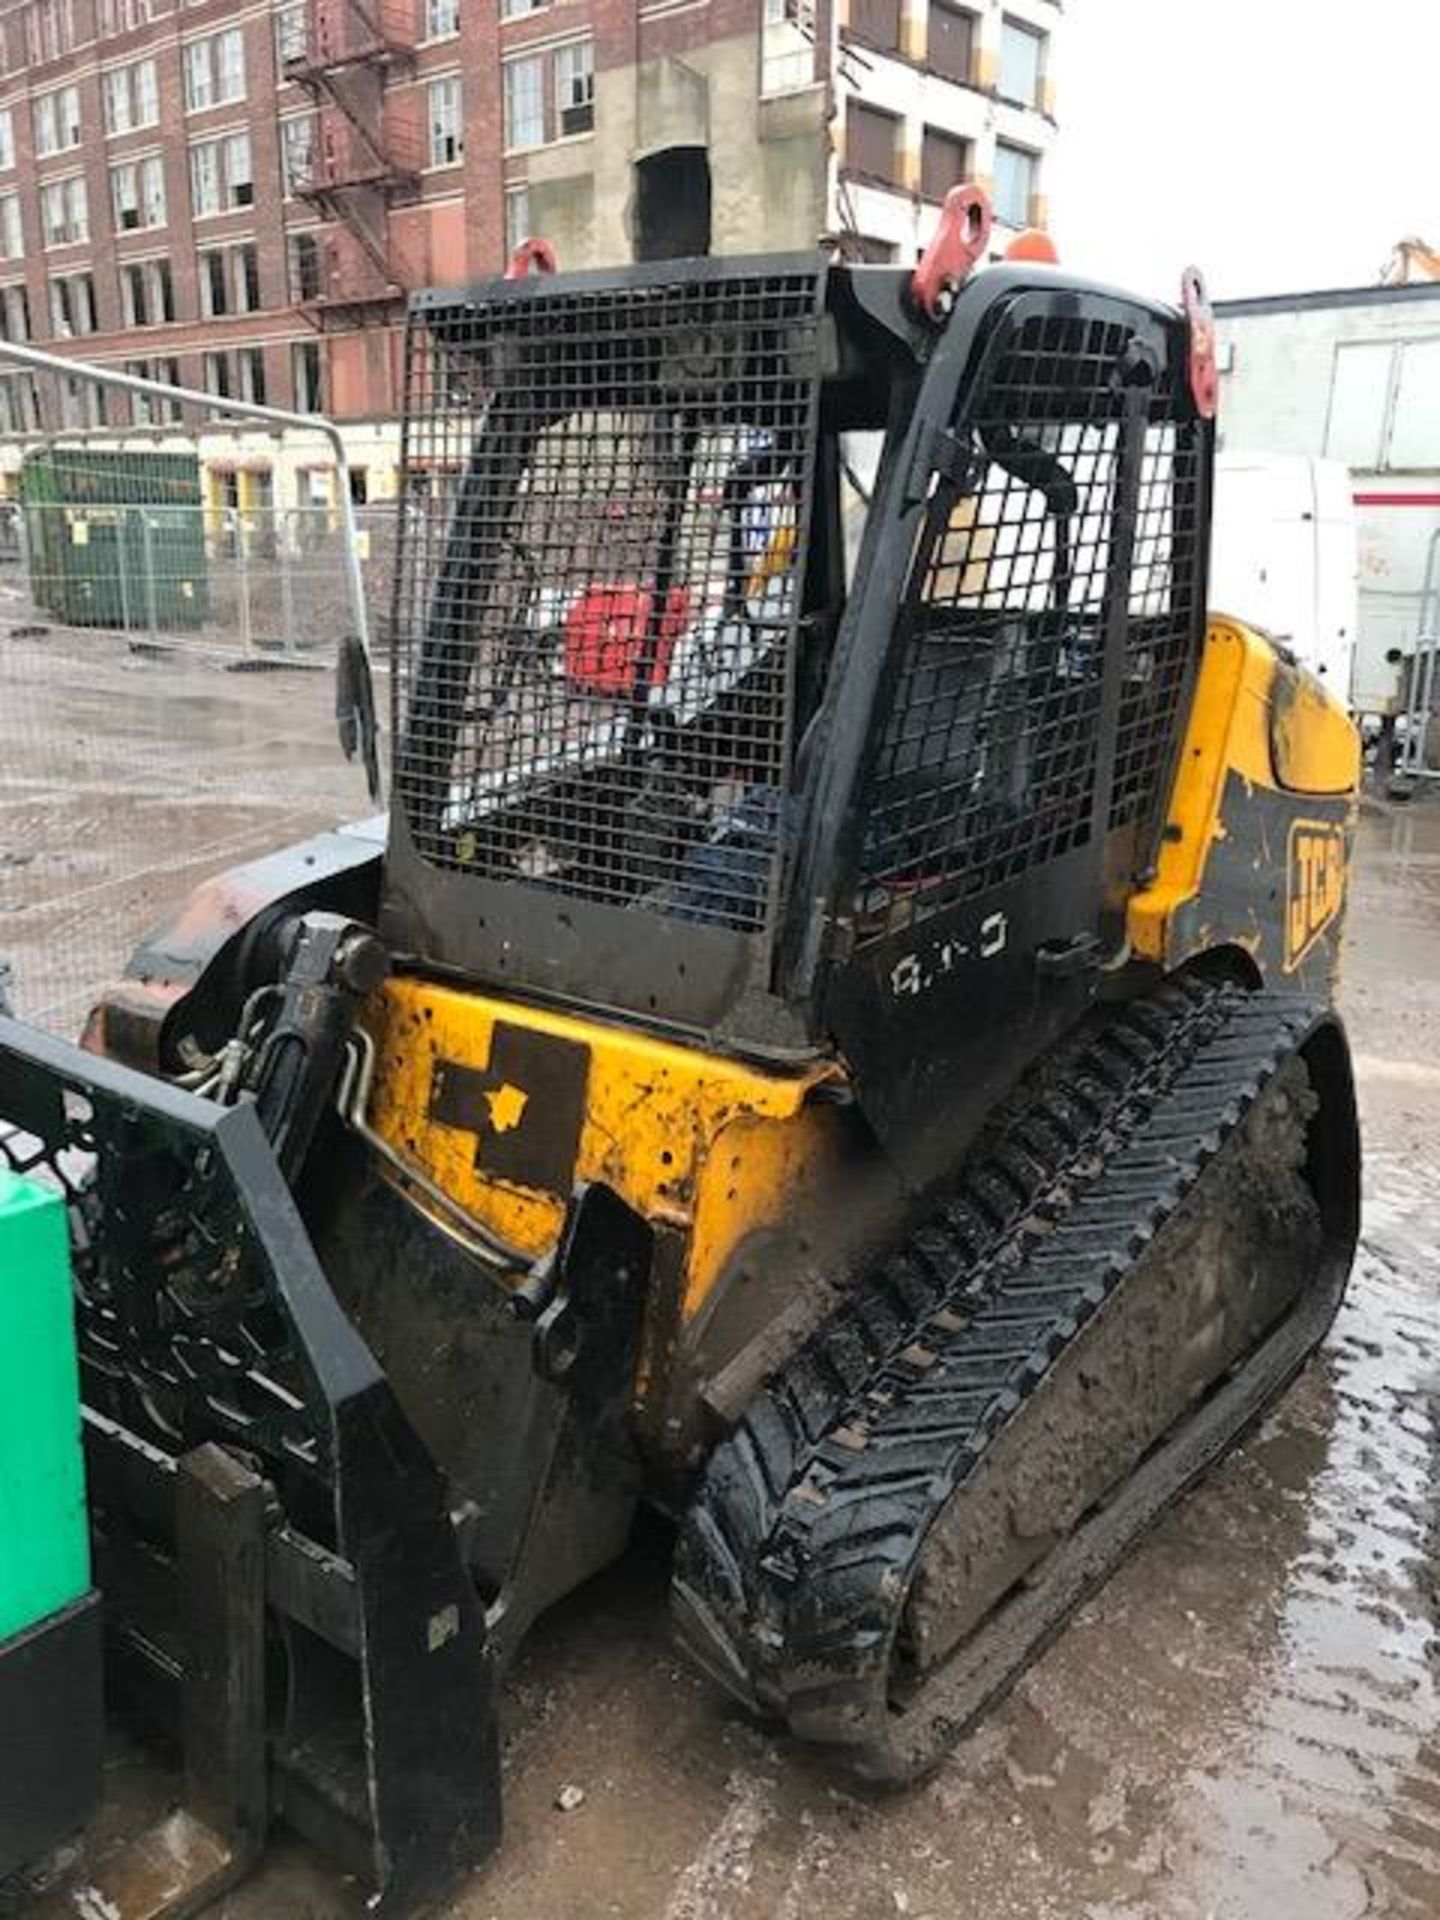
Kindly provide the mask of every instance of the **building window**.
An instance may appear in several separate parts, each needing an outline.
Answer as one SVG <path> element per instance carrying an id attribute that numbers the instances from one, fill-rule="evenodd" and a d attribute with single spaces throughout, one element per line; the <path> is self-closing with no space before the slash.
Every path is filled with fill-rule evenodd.
<path id="1" fill-rule="evenodd" d="M 521 56 L 503 62 L 504 145 L 507 151 L 537 146 L 559 138 L 588 133 L 594 126 L 593 42 L 587 39 L 566 44 L 550 53 Z"/>
<path id="2" fill-rule="evenodd" d="M 77 86 L 68 85 L 34 99 L 33 118 L 36 154 L 43 157 L 78 146 L 81 136 L 79 93 Z"/>
<path id="3" fill-rule="evenodd" d="M 854 36 L 879 49 L 896 50 L 900 46 L 901 0 L 851 0 L 850 15 L 850 31 Z"/>
<path id="4" fill-rule="evenodd" d="M 180 422 L 182 415 L 181 402 L 146 394 L 131 394 L 132 423 L 138 426 Z M 172 385 L 180 385 L 180 372 L 178 359 L 167 357 L 155 361 L 141 360 L 127 362 L 124 370 L 133 377 L 153 380 Z"/>
<path id="5" fill-rule="evenodd" d="M 26 374 L 10 377 L 0 382 L 0 432 L 16 433 L 40 430 L 40 411 L 38 385 L 34 375 Z"/>
<path id="6" fill-rule="evenodd" d="M 430 41 L 437 41 L 454 37 L 459 34 L 459 0 L 425 0 L 425 38 Z"/>
<path id="7" fill-rule="evenodd" d="M 232 268 L 238 312 L 259 311 L 263 304 L 259 265 L 258 248 L 252 243 L 234 249 Z"/>
<path id="8" fill-rule="evenodd" d="M 75 29 L 73 0 L 31 0 L 22 11 L 25 60 L 28 65 L 36 66 L 58 58 L 71 51 L 75 43 Z"/>
<path id="9" fill-rule="evenodd" d="M 961 84 L 972 84 L 974 75 L 975 21 L 973 14 L 940 0 L 932 0 L 929 12 L 927 62 L 932 70 L 943 77 Z"/>
<path id="10" fill-rule="evenodd" d="M 88 206 L 84 179 L 79 175 L 43 184 L 40 195 L 42 228 L 45 246 L 52 247 L 83 243 L 89 240 Z"/>
<path id="11" fill-rule="evenodd" d="M 291 297 L 296 303 L 306 303 L 320 299 L 322 292 L 322 267 L 320 243 L 316 234 L 305 232 L 291 235 L 288 242 L 289 282 Z"/>
<path id="12" fill-rule="evenodd" d="M 101 35 L 107 37 L 133 30 L 154 20 L 172 9 L 173 0 L 100 0 L 98 22 Z"/>
<path id="13" fill-rule="evenodd" d="M 925 127 L 922 141 L 921 192 L 926 200 L 941 202 L 952 187 L 964 183 L 970 176 L 970 150 L 968 142 L 943 130 Z"/>
<path id="14" fill-rule="evenodd" d="M 93 333 L 97 330 L 94 281 L 89 273 L 52 278 L 49 285 L 49 303 L 52 336 L 58 339 L 69 339 Z"/>
<path id="15" fill-rule="evenodd" d="M 429 142 L 429 164 L 433 167 L 443 167 L 458 164 L 463 156 L 463 125 L 460 76 L 453 75 L 435 79 L 428 86 Z"/>
<path id="16" fill-rule="evenodd" d="M 257 311 L 261 305 L 258 249 L 252 242 L 237 247 L 203 250 L 198 256 L 201 315 L 205 318 L 219 318 L 229 314 Z"/>
<path id="17" fill-rule="evenodd" d="M 244 35 L 242 28 L 231 28 L 205 38 L 189 42 L 184 50 L 186 107 L 188 111 L 197 111 L 243 99 L 245 95 Z"/>
<path id="18" fill-rule="evenodd" d="M 23 343 L 30 339 L 31 331 L 28 291 L 24 283 L 16 283 L 0 289 L 0 336 L 6 340 Z"/>
<path id="19" fill-rule="evenodd" d="M 176 317 L 173 282 L 169 260 L 164 257 L 138 262 L 125 262 L 120 267 L 121 307 L 123 322 L 127 327 L 138 327 L 173 322 Z"/>
<path id="20" fill-rule="evenodd" d="M 281 154 L 283 191 L 287 197 L 292 197 L 314 184 L 318 117 L 313 111 L 281 120 Z"/>
<path id="21" fill-rule="evenodd" d="M 899 138 L 901 123 L 899 117 L 850 98 L 846 107 L 845 163 L 847 171 L 863 179 L 887 185 L 899 184 Z"/>
<path id="22" fill-rule="evenodd" d="M 212 351 L 204 354 L 202 358 L 202 383 L 206 391 L 217 398 L 226 399 L 234 397 L 233 369 L 230 355 L 226 352 Z"/>
<path id="23" fill-rule="evenodd" d="M 801 89 L 812 84 L 815 77 L 815 0 L 764 0 L 761 31 L 761 92 L 766 95 Z"/>
<path id="24" fill-rule="evenodd" d="M 994 185 L 994 210 L 997 218 L 1011 226 L 1024 227 L 1030 223 L 1032 201 L 1036 192 L 1038 165 L 1036 155 L 1003 142 L 997 142 Z"/>
<path id="25" fill-rule="evenodd" d="M 531 234 L 529 191 L 525 184 L 505 189 L 504 196 L 504 216 L 505 246 L 508 259 Z"/>
<path id="26" fill-rule="evenodd" d="M 560 134 L 564 137 L 591 132 L 594 125 L 594 90 L 593 41 L 586 39 L 562 46 L 554 52 L 555 91 Z"/>
<path id="27" fill-rule="evenodd" d="M 540 10 L 549 0 L 500 0 L 500 19 L 505 20 L 523 17 Z"/>
<path id="28" fill-rule="evenodd" d="M 279 7 L 275 16 L 275 38 L 277 59 L 282 69 L 289 65 L 303 62 L 308 58 L 309 46 L 308 8 L 307 0 L 299 0 L 299 4 L 286 4 Z"/>
<path id="29" fill-rule="evenodd" d="M 295 410 L 305 412 L 323 412 L 323 384 L 321 350 L 318 342 L 304 341 L 292 345 L 292 367 L 293 401 Z"/>
<path id="30" fill-rule="evenodd" d="M 106 131 L 110 136 L 157 124 L 159 116 L 157 68 L 154 59 L 148 58 L 122 67 L 111 69 L 102 75 L 102 93 Z"/>
<path id="31" fill-rule="evenodd" d="M 108 423 L 108 391 L 81 375 L 66 375 L 59 381 L 59 389 L 61 424 L 68 429 L 88 429 L 102 427 Z"/>
<path id="32" fill-rule="evenodd" d="M 201 315 L 206 318 L 222 317 L 231 311 L 228 273 L 226 269 L 227 254 L 222 250 L 201 251 L 197 257 Z"/>
<path id="33" fill-rule="evenodd" d="M 1045 35 L 1007 16 L 1002 23 L 998 92 L 1006 101 L 1028 107 L 1037 107 L 1040 103 L 1040 87 Z"/>
<path id="34" fill-rule="evenodd" d="M 5 170 L 15 167 L 15 150 L 13 116 L 9 108 L 0 110 L 0 170 Z"/>
<path id="35" fill-rule="evenodd" d="M 23 235 L 20 196 L 14 191 L 0 195 L 0 259 L 11 261 L 23 258 Z"/>
<path id="36" fill-rule="evenodd" d="M 544 85 L 545 60 L 543 55 L 532 55 L 503 62 L 503 103 L 504 143 L 506 150 L 541 145 L 545 139 Z"/>
<path id="37" fill-rule="evenodd" d="M 152 155 L 136 160 L 115 164 L 110 170 L 113 212 L 116 231 L 120 233 L 162 227 L 166 221 L 166 205 L 163 156 Z"/>
<path id="38" fill-rule="evenodd" d="M 253 205 L 254 196 L 249 135 L 246 131 L 219 138 L 193 143 L 190 148 L 190 165 L 193 211 L 197 218 Z"/>
<path id="39" fill-rule="evenodd" d="M 239 383 L 239 397 L 254 404 L 262 405 L 266 403 L 266 380 L 263 347 L 248 347 L 239 349 L 237 356 Z"/>

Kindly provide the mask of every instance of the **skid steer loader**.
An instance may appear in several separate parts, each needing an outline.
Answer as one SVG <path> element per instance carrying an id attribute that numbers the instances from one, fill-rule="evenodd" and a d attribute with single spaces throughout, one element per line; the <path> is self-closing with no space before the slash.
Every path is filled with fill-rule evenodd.
<path id="1" fill-rule="evenodd" d="M 1152 1521 L 1294 1375 L 1337 1311 L 1356 1240 L 1359 1148 L 1346 1040 L 1331 1006 L 1359 759 L 1344 711 L 1258 632 L 1205 614 L 1216 367 L 1199 279 L 1171 309 L 1023 259 L 984 268 L 989 208 L 961 189 L 914 272 L 800 257 L 689 261 L 511 279 L 417 296 L 410 311 L 389 822 L 328 834 L 208 883 L 141 947 L 75 1047 L 0 1025 L 0 1154 L 70 1194 L 94 1544 L 114 1681 L 179 1733 L 187 1767 L 186 1827 L 166 1857 L 190 1901 L 239 1873 L 280 1818 L 367 1875 L 382 1911 L 413 1907 L 487 1852 L 499 1836 L 496 1689 L 529 1622 L 621 1551 L 641 1501 L 674 1519 L 673 1613 L 683 1647 L 732 1696 L 872 1780 L 907 1781 L 937 1763 Z M 115 1914 L 166 1911 L 151 1878 L 94 1870 Z"/>

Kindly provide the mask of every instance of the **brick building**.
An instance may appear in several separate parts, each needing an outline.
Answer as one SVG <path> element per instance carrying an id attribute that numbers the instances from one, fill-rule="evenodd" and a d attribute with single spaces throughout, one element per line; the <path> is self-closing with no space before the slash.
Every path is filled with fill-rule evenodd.
<path id="1" fill-rule="evenodd" d="M 810 246 L 830 232 L 867 258 L 909 258 L 930 234 L 944 190 L 960 177 L 988 179 L 1009 225 L 1044 221 L 1044 170 L 1053 132 L 1055 0 L 268 0 L 0 0 L 0 333 L 231 395 L 333 414 L 389 444 L 399 393 L 399 321 L 409 289 L 494 272 L 520 237 L 544 233 L 571 266 L 700 250 L 735 252 Z M 68 395 L 72 425 L 156 425 L 112 397 L 103 423 L 92 389 Z M 0 434 L 28 429 L 26 380 L 0 370 Z"/>

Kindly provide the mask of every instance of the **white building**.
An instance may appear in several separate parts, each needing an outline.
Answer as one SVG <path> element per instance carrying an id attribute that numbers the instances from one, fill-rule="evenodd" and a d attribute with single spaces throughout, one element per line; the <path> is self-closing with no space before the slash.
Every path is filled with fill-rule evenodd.
<path id="1" fill-rule="evenodd" d="M 944 194 L 955 184 L 971 180 L 988 188 L 994 203 L 999 247 L 1017 230 L 1047 224 L 1048 173 L 1055 136 L 1056 42 L 1062 15 L 1055 0 L 838 0 L 838 48 L 835 62 L 836 146 L 833 216 L 834 227 L 858 236 L 865 256 L 878 260 L 911 261 L 933 233 Z"/>
<path id="2" fill-rule="evenodd" d="M 1222 447 L 1229 452 L 1312 455 L 1341 461 L 1351 468 L 1359 538 L 1359 629 L 1352 699 L 1361 712 L 1394 713 L 1403 691 L 1403 660 L 1415 650 L 1427 564 L 1440 582 L 1440 284 L 1430 283 L 1288 294 L 1216 303 L 1222 386 L 1219 419 Z"/>

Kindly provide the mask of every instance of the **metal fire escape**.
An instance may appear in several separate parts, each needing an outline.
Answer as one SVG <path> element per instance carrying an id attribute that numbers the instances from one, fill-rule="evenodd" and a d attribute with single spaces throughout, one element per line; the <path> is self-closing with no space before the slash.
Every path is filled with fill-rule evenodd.
<path id="1" fill-rule="evenodd" d="M 308 139 L 292 164 L 293 191 L 335 227 L 323 243 L 317 296 L 308 304 L 319 325 L 384 319 L 410 289 L 411 277 L 391 235 L 390 210 L 418 197 L 422 159 L 419 128 L 397 125 L 395 113 L 387 114 L 387 85 L 392 76 L 413 69 L 416 35 L 414 0 L 309 0 L 303 30 L 281 49 L 284 76 L 305 90 L 316 108 Z"/>

